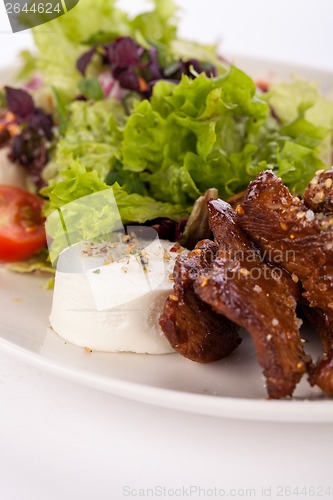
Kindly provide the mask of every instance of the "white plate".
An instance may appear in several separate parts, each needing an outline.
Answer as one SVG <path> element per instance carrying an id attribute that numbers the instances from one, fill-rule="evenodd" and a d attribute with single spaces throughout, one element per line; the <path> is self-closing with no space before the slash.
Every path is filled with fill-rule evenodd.
<path id="1" fill-rule="evenodd" d="M 122 353 L 116 354 L 95 352 L 89 353 L 64 341 L 48 328 L 48 317 L 53 293 L 43 288 L 47 280 L 44 276 L 20 275 L 0 269 L 0 348 L 56 374 L 91 387 L 135 400 L 175 409 L 213 416 L 255 420 L 297 422 L 333 422 L 333 399 L 323 397 L 319 390 L 310 387 L 305 378 L 296 389 L 293 399 L 277 401 L 267 400 L 261 370 L 257 363 L 253 344 L 246 332 L 240 347 L 226 359 L 212 364 L 204 365 L 192 362 L 176 354 L 153 356 Z M 274 72 L 265 68 L 273 67 L 271 62 L 238 57 L 239 65 L 260 78 L 284 78 L 293 73 L 318 81 L 326 92 L 333 87 L 333 74 L 308 68 L 292 68 L 281 63 L 274 63 Z M 320 352 L 314 338 L 308 345 L 308 350 L 314 353 Z M 0 81 L 4 81 L 4 75 L 0 73 Z"/>

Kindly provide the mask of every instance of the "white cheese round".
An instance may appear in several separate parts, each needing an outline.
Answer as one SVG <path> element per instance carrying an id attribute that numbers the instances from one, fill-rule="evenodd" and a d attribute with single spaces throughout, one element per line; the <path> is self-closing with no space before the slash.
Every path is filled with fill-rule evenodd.
<path id="1" fill-rule="evenodd" d="M 173 284 L 170 279 L 175 259 L 183 249 L 169 252 L 175 244 L 157 239 L 149 243 L 142 251 L 124 254 L 124 244 L 115 249 L 107 245 L 99 245 L 92 247 L 80 244 L 70 247 L 61 254 L 58 262 L 50 321 L 52 329 L 63 338 L 76 345 L 99 351 L 118 352 L 122 351 L 139 353 L 160 354 L 174 352 L 159 326 L 159 318 L 166 298 L 172 291 Z"/>

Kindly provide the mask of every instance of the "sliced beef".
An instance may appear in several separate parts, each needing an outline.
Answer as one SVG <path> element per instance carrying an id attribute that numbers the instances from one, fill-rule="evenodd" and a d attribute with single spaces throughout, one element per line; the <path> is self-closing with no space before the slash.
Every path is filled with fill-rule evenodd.
<path id="1" fill-rule="evenodd" d="M 332 318 L 324 311 L 318 308 L 309 307 L 309 306 L 306 302 L 302 301 L 303 310 L 307 318 L 314 327 L 319 335 L 324 353 L 310 369 L 310 375 L 309 380 L 312 386 L 317 385 L 328 395 L 333 395 L 333 359 L 332 336 Z"/>
<path id="2" fill-rule="evenodd" d="M 307 189 L 304 201 L 292 195 L 282 181 L 270 171 L 261 173 L 249 186 L 247 194 L 237 210 L 237 221 L 249 237 L 257 244 L 269 262 L 280 264 L 292 274 L 294 280 L 300 280 L 303 288 L 303 298 L 307 305 L 305 309 L 310 320 L 315 324 L 320 337 L 324 353 L 325 377 L 320 377 L 318 365 L 314 370 L 310 378 L 311 384 L 317 384 L 328 394 L 333 393 L 333 369 L 330 377 L 327 375 L 333 353 L 333 213 L 315 213 L 319 208 L 313 186 Z M 323 173 L 318 175 L 318 187 L 332 176 L 322 177 Z M 330 201 L 320 200 L 327 211 Z M 329 200 L 330 195 L 325 194 Z"/>
<path id="3" fill-rule="evenodd" d="M 277 266 L 264 263 L 259 251 L 240 228 L 236 221 L 236 215 L 229 204 L 218 200 L 209 201 L 210 225 L 216 241 L 219 245 L 216 257 L 211 266 L 195 280 L 194 289 L 203 301 L 210 305 L 214 311 L 225 316 L 249 331 L 255 343 L 258 359 L 267 381 L 267 388 L 270 398 L 280 398 L 290 395 L 306 370 L 308 359 L 304 352 L 299 333 L 299 321 L 295 313 L 299 290 L 298 286 L 286 272 Z"/>
<path id="4" fill-rule="evenodd" d="M 313 210 L 314 212 L 323 213 L 333 213 L 333 168 L 327 171 L 319 171 L 309 184 L 307 188 L 304 193 L 303 199 L 306 206 Z"/>
<path id="5" fill-rule="evenodd" d="M 327 394 L 333 394 L 333 351 L 332 338 L 333 332 L 332 315 L 317 308 L 311 308 L 306 305 L 303 305 L 304 312 L 319 334 L 322 343 L 324 354 L 318 361 L 311 371 L 310 382 L 313 385 L 317 385 Z M 319 171 L 310 183 L 305 192 L 303 197 L 304 203 L 316 213 L 333 214 L 333 168 L 327 171 Z"/>
<path id="6" fill-rule="evenodd" d="M 173 348 L 185 357 L 195 361 L 204 363 L 218 360 L 230 354 L 240 344 L 241 340 L 238 334 L 239 327 L 222 315 L 215 312 L 194 293 L 193 286 L 194 280 L 203 272 L 211 266 L 217 250 L 217 245 L 208 239 L 198 243 L 195 248 L 186 256 L 179 256 L 176 261 L 174 269 L 174 292 L 167 300 L 160 321 L 161 328 Z"/>
<path id="7" fill-rule="evenodd" d="M 311 385 L 316 385 L 322 389 L 325 394 L 329 395 L 333 395 L 333 352 L 331 351 L 328 353 L 323 355 L 318 361 L 312 370 L 309 379 Z"/>
<path id="8" fill-rule="evenodd" d="M 327 354 L 328 352 L 332 350 L 332 322 L 331 315 L 319 308 L 314 307 L 310 307 L 307 301 L 302 299 L 301 304 L 304 315 L 307 319 L 315 328 L 319 336 L 322 346 L 323 352 Z"/>

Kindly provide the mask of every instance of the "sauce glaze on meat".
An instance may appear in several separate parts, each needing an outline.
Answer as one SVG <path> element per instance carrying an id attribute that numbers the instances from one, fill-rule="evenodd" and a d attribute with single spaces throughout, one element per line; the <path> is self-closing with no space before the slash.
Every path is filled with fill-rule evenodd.
<path id="1" fill-rule="evenodd" d="M 173 274 L 174 282 L 174 293 L 168 297 L 160 321 L 161 328 L 173 348 L 182 355 L 192 360 L 205 363 L 219 360 L 230 354 L 242 341 L 238 334 L 239 327 L 225 317 L 213 311 L 210 306 L 203 302 L 193 289 L 193 284 L 198 275 L 204 272 L 211 266 L 217 250 L 217 246 L 213 241 L 203 240 L 186 256 L 179 256 L 176 261 Z"/>
<path id="2" fill-rule="evenodd" d="M 320 172 L 310 184 L 305 193 L 304 201 L 292 195 L 282 181 L 270 171 L 264 171 L 249 186 L 246 196 L 237 211 L 237 221 L 245 232 L 259 247 L 271 262 L 277 262 L 293 275 L 295 280 L 299 280 L 303 288 L 302 297 L 305 313 L 315 326 L 321 339 L 324 356 L 311 373 L 310 380 L 312 384 L 317 384 L 327 394 L 333 394 L 333 371 L 332 367 L 333 345 L 333 213 L 329 211 L 332 197 L 332 184 L 328 182 L 324 198 L 316 195 L 315 189 L 322 193 L 322 186 L 327 180 L 332 178 L 332 172 Z M 320 375 L 325 365 L 325 376 Z M 320 198 L 320 204 L 313 203 Z M 331 376 L 327 375 L 331 369 Z"/>
<path id="3" fill-rule="evenodd" d="M 255 344 L 258 358 L 266 379 L 268 395 L 273 398 L 281 398 L 292 394 L 295 387 L 305 372 L 309 372 L 309 380 L 312 385 L 317 385 L 327 394 L 333 394 L 333 170 L 318 172 L 306 190 L 303 199 L 292 195 L 288 189 L 272 171 L 262 172 L 250 183 L 241 203 L 234 211 L 229 204 L 220 200 L 208 201 L 209 223 L 215 241 L 205 240 L 199 243 L 192 252 L 177 259 L 174 274 L 174 294 L 168 298 L 161 319 L 161 326 L 167 337 L 178 352 L 196 361 L 212 361 L 228 354 L 240 344 L 236 325 L 244 327 L 251 335 Z M 314 364 L 304 351 L 299 329 L 301 322 L 296 315 L 296 307 L 299 302 L 302 306 L 305 314 L 314 325 L 319 335 L 324 355 Z"/>

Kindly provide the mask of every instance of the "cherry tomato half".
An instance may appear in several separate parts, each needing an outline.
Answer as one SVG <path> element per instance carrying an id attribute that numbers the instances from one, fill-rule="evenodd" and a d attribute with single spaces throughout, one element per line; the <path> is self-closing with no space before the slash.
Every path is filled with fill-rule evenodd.
<path id="1" fill-rule="evenodd" d="M 43 218 L 41 212 L 44 202 L 40 197 L 15 186 L 0 185 L 0 261 L 5 262 L 11 262 L 27 259 L 46 244 L 46 238 Z"/>

